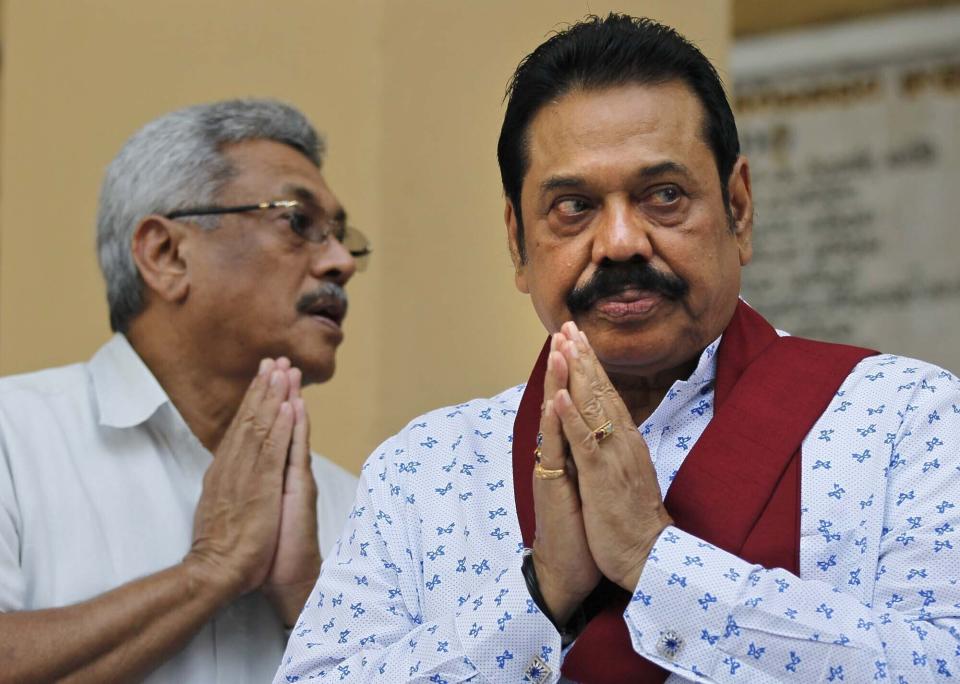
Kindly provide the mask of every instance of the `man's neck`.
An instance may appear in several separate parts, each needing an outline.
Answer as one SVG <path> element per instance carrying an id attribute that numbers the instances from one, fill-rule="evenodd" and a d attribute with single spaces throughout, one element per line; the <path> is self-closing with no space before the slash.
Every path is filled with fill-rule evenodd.
<path id="1" fill-rule="evenodd" d="M 629 412 L 635 424 L 639 426 L 648 419 L 662 401 L 675 381 L 687 379 L 695 369 L 698 361 L 698 356 L 686 364 L 650 375 L 638 375 L 609 373 L 609 377 Z"/>
<path id="2" fill-rule="evenodd" d="M 205 447 L 212 452 L 218 447 L 240 404 L 251 378 L 235 377 L 226 377 L 212 373 L 209 364 L 180 351 L 196 348 L 182 340 L 160 339 L 134 327 L 126 334 L 131 345 L 160 384 L 192 432 Z"/>

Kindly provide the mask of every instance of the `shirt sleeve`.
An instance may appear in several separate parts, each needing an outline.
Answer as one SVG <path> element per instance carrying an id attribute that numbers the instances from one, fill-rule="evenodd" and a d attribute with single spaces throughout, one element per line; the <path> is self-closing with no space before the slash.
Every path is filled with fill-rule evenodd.
<path id="1" fill-rule="evenodd" d="M 422 593 L 441 590 L 442 577 L 424 575 L 422 558 L 410 549 L 419 547 L 412 541 L 420 522 L 396 503 L 405 498 L 383 457 L 397 446 L 388 441 L 364 468 L 356 500 L 334 553 L 325 561 L 321 575 L 291 635 L 275 683 L 314 679 L 342 682 L 404 682 L 522 681 L 533 663 L 544 663 L 542 682 L 555 681 L 559 677 L 560 636 L 530 598 L 520 568 L 520 553 L 509 566 L 492 569 L 463 601 L 452 600 L 449 611 L 424 617 L 421 599 Z"/>
<path id="2" fill-rule="evenodd" d="M 921 389 L 907 401 L 899 432 L 890 439 L 890 465 L 886 470 L 886 500 L 872 595 L 868 604 L 845 590 L 845 586 L 753 565 L 671 526 L 660 535 L 624 616 L 636 651 L 667 669 L 693 680 L 721 682 L 758 681 L 839 682 L 843 681 L 938 682 L 960 675 L 960 510 L 956 505 L 960 440 L 960 393 L 952 376 L 943 372 L 937 381 L 917 381 Z M 940 393 L 928 392 L 936 384 Z"/>
<path id="3" fill-rule="evenodd" d="M 12 476 L 5 445 L 0 434 L 0 612 L 9 612 L 23 609 L 24 600 L 24 581 L 20 564 L 19 508 L 16 499 Z"/>

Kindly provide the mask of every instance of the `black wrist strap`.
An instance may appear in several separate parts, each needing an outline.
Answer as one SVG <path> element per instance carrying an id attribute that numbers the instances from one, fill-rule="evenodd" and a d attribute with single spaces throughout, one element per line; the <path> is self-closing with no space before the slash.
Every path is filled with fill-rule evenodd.
<path id="1" fill-rule="evenodd" d="M 583 607 L 579 606 L 565 625 L 560 625 L 548 609 L 544 598 L 540 590 L 535 568 L 532 549 L 524 549 L 521 569 L 529 593 L 535 604 L 554 626 L 560 634 L 562 647 L 565 648 L 576 639 L 586 626 L 587 621 Z"/>

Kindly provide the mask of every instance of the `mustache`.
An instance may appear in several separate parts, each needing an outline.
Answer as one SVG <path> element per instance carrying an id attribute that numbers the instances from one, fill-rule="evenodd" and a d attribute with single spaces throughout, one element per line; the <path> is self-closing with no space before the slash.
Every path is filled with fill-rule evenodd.
<path id="1" fill-rule="evenodd" d="M 332 304 L 338 306 L 345 314 L 348 304 L 348 298 L 346 292 L 341 286 L 336 283 L 330 282 L 324 282 L 316 289 L 300 296 L 296 304 L 296 308 L 299 313 L 305 314 L 314 310 L 319 306 L 328 306 Z"/>
<path id="2" fill-rule="evenodd" d="M 566 303 L 569 311 L 574 314 L 586 312 L 600 299 L 617 295 L 631 289 L 657 293 L 670 300 L 679 300 L 689 292 L 689 284 L 680 277 L 659 271 L 644 261 L 632 260 L 633 261 L 602 264 L 596 270 L 588 282 L 571 290 L 566 297 Z"/>

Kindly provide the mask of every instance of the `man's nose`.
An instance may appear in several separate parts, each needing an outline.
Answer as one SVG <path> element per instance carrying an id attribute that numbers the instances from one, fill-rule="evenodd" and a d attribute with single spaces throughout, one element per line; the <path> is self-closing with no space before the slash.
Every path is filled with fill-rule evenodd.
<path id="1" fill-rule="evenodd" d="M 628 197 L 616 197 L 606 203 L 595 223 L 592 250 L 592 262 L 598 264 L 605 260 L 616 262 L 623 262 L 639 257 L 648 262 L 653 257 L 653 249 L 649 234 L 650 225 L 648 220 L 634 205 Z"/>
<path id="2" fill-rule="evenodd" d="M 353 276 L 357 269 L 357 264 L 356 260 L 342 243 L 331 235 L 327 240 L 314 246 L 314 252 L 311 263 L 311 273 L 319 279 L 330 281 L 343 285 Z"/>

